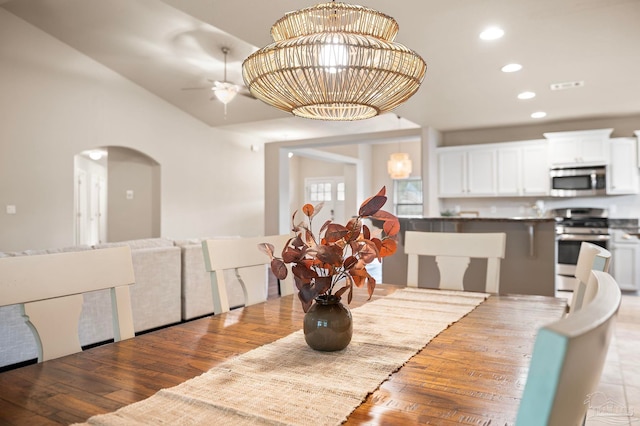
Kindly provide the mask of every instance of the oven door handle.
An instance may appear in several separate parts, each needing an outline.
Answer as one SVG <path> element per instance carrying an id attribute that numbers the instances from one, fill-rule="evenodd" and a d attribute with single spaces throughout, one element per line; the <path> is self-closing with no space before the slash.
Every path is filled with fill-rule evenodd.
<path id="1" fill-rule="evenodd" d="M 579 234 L 563 234 L 558 236 L 558 241 L 606 241 L 610 240 L 610 235 L 601 235 Z"/>

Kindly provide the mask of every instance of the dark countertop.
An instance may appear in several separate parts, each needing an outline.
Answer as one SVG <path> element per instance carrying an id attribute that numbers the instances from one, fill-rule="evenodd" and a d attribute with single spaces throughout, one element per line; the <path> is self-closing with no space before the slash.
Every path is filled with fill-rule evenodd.
<path id="1" fill-rule="evenodd" d="M 609 227 L 613 229 L 620 229 L 624 230 L 628 229 L 637 231 L 638 227 L 638 219 L 625 219 L 613 218 L 609 218 Z"/>
<path id="2" fill-rule="evenodd" d="M 440 221 L 457 221 L 455 222 L 463 221 L 468 222 L 473 221 L 480 222 L 484 221 L 485 222 L 555 222 L 554 218 L 525 217 L 471 217 L 446 216 L 442 217 L 403 217 L 398 219 L 410 221 L 413 220 Z"/>

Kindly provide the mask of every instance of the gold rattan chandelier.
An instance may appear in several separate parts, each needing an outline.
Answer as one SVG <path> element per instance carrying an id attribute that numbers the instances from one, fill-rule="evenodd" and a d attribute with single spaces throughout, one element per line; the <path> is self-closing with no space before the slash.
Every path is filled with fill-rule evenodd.
<path id="1" fill-rule="evenodd" d="M 271 32 L 274 42 L 250 55 L 243 63 L 243 76 L 245 83 L 255 97 L 275 107 L 301 117 L 325 120 L 350 120 L 367 119 L 392 109 L 404 102 L 418 90 L 426 71 L 426 63 L 417 53 L 393 41 L 399 29 L 397 22 L 392 18 L 375 10 L 356 5 L 330 2 L 288 13 L 273 25 Z"/>

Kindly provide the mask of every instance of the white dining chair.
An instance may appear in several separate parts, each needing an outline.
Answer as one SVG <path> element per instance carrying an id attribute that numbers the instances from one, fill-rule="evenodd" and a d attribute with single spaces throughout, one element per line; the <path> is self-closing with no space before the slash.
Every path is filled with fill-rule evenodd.
<path id="1" fill-rule="evenodd" d="M 573 292 L 572 299 L 569 306 L 569 314 L 578 311 L 589 301 L 594 297 L 593 290 L 588 287 L 589 278 L 592 270 L 608 272 L 611 259 L 611 253 L 602 247 L 588 242 L 582 242 L 577 260 L 575 276 L 577 281 Z"/>
<path id="2" fill-rule="evenodd" d="M 59 253 L 21 256 L 0 258 L 0 306 L 20 304 L 26 321 L 35 336 L 38 349 L 38 362 L 49 360 L 82 351 L 78 333 L 78 326 L 83 303 L 83 293 L 106 289 L 110 289 L 114 335 L 114 340 L 118 341 L 134 337 L 134 331 L 129 286 L 135 283 L 130 247 L 111 248 Z"/>
<path id="3" fill-rule="evenodd" d="M 271 261 L 265 254 L 258 249 L 258 244 L 265 243 L 270 243 L 274 245 L 276 253 L 280 253 L 289 239 L 290 235 L 276 235 L 274 236 L 227 239 L 207 239 L 202 242 L 206 270 L 210 273 L 214 310 L 215 314 L 228 312 L 230 308 L 224 273 L 225 270 L 234 270 L 244 293 L 245 306 L 265 301 L 267 295 L 262 291 L 248 291 L 246 280 L 258 281 L 260 285 L 268 281 L 268 267 Z M 292 275 L 289 270 L 287 278 L 279 282 L 279 295 L 288 295 L 294 292 Z M 261 277 L 250 273 L 246 268 L 263 266 Z M 246 275 L 244 281 L 242 275 Z M 250 286 L 255 288 L 255 284 Z"/>
<path id="4" fill-rule="evenodd" d="M 407 279 L 407 286 L 418 287 L 419 256 L 434 256 L 440 273 L 439 289 L 463 290 L 463 278 L 471 258 L 482 258 L 487 259 L 487 272 L 485 284 L 485 291 L 498 294 L 499 290 L 501 259 L 505 257 L 506 233 L 459 233 L 406 231 L 404 245 L 405 252 L 408 256 Z"/>
<path id="5" fill-rule="evenodd" d="M 621 303 L 621 292 L 617 283 L 607 272 L 591 270 L 589 284 L 595 289 L 594 298 L 575 313 L 543 327 L 538 331 L 528 374 L 516 421 L 516 426 L 555 426 L 582 425 L 589 407 L 588 398 L 597 388 L 604 365 L 613 329 L 614 319 Z"/>

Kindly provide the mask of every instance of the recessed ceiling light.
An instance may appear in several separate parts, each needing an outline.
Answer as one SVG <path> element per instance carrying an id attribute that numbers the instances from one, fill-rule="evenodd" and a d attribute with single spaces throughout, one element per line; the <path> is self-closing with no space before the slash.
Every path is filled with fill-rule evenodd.
<path id="1" fill-rule="evenodd" d="M 531 117 L 534 118 L 543 118 L 547 115 L 546 112 L 538 111 L 540 112 L 535 112 L 531 114 Z"/>
<path id="2" fill-rule="evenodd" d="M 522 65 L 514 63 L 512 63 L 506 65 L 501 68 L 502 71 L 507 73 L 514 72 L 518 71 L 522 69 Z"/>
<path id="3" fill-rule="evenodd" d="M 522 92 L 517 95 L 518 99 L 524 100 L 533 98 L 537 95 L 533 92 L 529 91 L 524 91 L 526 92 Z"/>
<path id="4" fill-rule="evenodd" d="M 504 35 L 504 31 L 500 28 L 496 27 L 489 27 L 480 33 L 479 37 L 483 40 L 495 40 L 500 38 Z"/>

